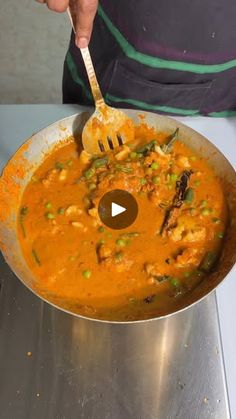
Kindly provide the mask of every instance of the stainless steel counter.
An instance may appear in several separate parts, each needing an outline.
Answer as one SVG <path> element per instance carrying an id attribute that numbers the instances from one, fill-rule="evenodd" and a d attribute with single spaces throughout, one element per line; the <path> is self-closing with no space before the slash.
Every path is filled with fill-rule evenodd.
<path id="1" fill-rule="evenodd" d="M 227 344 L 227 316 L 222 315 L 223 310 L 221 303 L 226 297 L 223 291 L 225 284 L 221 288 L 222 297 L 218 302 L 220 309 L 220 324 L 219 321 L 215 293 L 191 309 L 170 318 L 138 325 L 109 325 L 77 319 L 42 302 L 20 283 L 1 258 L 0 265 L 0 419 L 172 419 L 226 419 L 230 417 L 226 384 L 230 383 L 229 391 L 231 407 L 235 405 L 232 399 L 236 382 L 228 370 L 233 357 Z M 63 106 L 0 106 L 0 168 L 25 138 L 33 132 L 53 121 L 78 111 L 79 107 Z M 213 125 L 212 120 L 201 118 L 196 119 L 188 118 L 185 122 L 206 134 Z M 220 334 L 226 339 L 226 349 L 223 353 Z M 229 278 L 228 282 L 231 288 L 233 279 Z M 231 151 L 225 146 L 225 154 Z M 234 332 L 231 328 L 235 340 Z"/>

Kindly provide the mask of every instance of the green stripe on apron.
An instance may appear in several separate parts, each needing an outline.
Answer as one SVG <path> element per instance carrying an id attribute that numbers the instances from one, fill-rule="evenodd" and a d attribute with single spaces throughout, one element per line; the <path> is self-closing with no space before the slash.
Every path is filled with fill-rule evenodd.
<path id="1" fill-rule="evenodd" d="M 200 74 L 213 73 L 219 73 L 230 69 L 236 67 L 236 59 L 231 60 L 223 63 L 207 65 L 208 64 L 197 64 L 193 63 L 176 61 L 168 60 L 163 59 L 142 53 L 138 51 L 131 45 L 114 25 L 104 11 L 100 4 L 98 10 L 98 14 L 103 20 L 109 30 L 114 37 L 126 56 L 142 64 L 150 67 L 189 72 Z"/>
<path id="2" fill-rule="evenodd" d="M 195 116 L 199 115 L 198 110 L 193 110 L 156 105 L 152 105 L 142 101 L 126 98 L 121 98 L 111 95 L 108 92 L 105 96 L 105 100 L 109 103 L 113 102 L 117 102 L 131 104 L 136 107 L 140 109 L 154 111 L 159 111 L 165 113 L 171 113 L 176 114 L 182 116 Z M 94 101 L 91 93 L 88 89 L 85 83 L 81 78 L 78 73 L 78 71 L 72 56 L 68 50 L 66 57 L 66 62 L 72 78 L 74 82 L 78 84 L 82 88 L 84 93 L 89 100 Z M 223 117 L 236 116 L 236 111 L 225 110 L 227 111 L 213 112 L 207 115 L 209 116 L 214 117 Z"/>

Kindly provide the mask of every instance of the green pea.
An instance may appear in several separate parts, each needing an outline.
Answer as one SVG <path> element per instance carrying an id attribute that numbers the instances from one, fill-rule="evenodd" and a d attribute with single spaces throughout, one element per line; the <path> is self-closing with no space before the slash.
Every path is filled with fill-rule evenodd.
<path id="1" fill-rule="evenodd" d="M 53 213 L 47 212 L 45 215 L 46 218 L 49 219 L 54 219 L 55 217 L 55 215 Z"/>
<path id="2" fill-rule="evenodd" d="M 203 208 L 201 211 L 201 214 L 204 216 L 209 216 L 211 214 L 211 210 L 207 208 Z"/>
<path id="3" fill-rule="evenodd" d="M 52 203 L 51 202 L 47 202 L 45 205 L 45 206 L 47 209 L 51 209 L 52 207 Z"/>
<path id="4" fill-rule="evenodd" d="M 224 233 L 223 232 L 220 232 L 216 233 L 216 236 L 220 239 L 222 239 L 224 237 Z"/>
<path id="5" fill-rule="evenodd" d="M 105 232 L 105 228 L 102 226 L 101 225 L 98 229 L 99 234 L 100 233 L 104 233 Z"/>
<path id="6" fill-rule="evenodd" d="M 158 162 L 154 162 L 151 164 L 151 168 L 154 170 L 158 169 L 159 167 L 159 163 Z"/>
<path id="7" fill-rule="evenodd" d="M 140 184 L 143 185 L 147 184 L 145 183 L 147 182 L 145 178 L 141 178 L 140 180 Z"/>
<path id="8" fill-rule="evenodd" d="M 133 161 L 134 160 L 138 157 L 136 152 L 134 151 L 130 153 L 130 157 Z"/>
<path id="9" fill-rule="evenodd" d="M 179 280 L 176 278 L 171 278 L 170 281 L 171 285 L 175 287 L 178 287 L 180 284 Z"/>
<path id="10" fill-rule="evenodd" d="M 178 175 L 174 173 L 170 174 L 170 180 L 168 180 L 172 183 L 176 182 L 177 178 L 178 180 Z"/>
<path id="11" fill-rule="evenodd" d="M 153 176 L 152 179 L 152 183 L 157 184 L 155 185 L 160 184 L 160 177 L 158 176 Z"/>
<path id="12" fill-rule="evenodd" d="M 207 206 L 207 201 L 206 200 L 202 200 L 200 203 L 201 208 L 203 208 Z"/>
<path id="13" fill-rule="evenodd" d="M 90 278 L 92 273 L 91 270 L 87 270 L 89 269 L 85 270 L 82 272 L 82 274 L 85 279 L 89 279 Z"/>
<path id="14" fill-rule="evenodd" d="M 127 245 L 127 241 L 123 239 L 117 239 L 116 241 L 116 245 L 120 247 L 125 247 Z"/>
<path id="15" fill-rule="evenodd" d="M 99 245 L 101 245 L 105 244 L 105 240 L 104 239 L 100 239 L 98 242 Z"/>
<path id="16" fill-rule="evenodd" d="M 190 215 L 194 216 L 195 214 L 196 216 L 196 209 L 194 208 L 190 208 L 189 212 L 190 210 Z"/>

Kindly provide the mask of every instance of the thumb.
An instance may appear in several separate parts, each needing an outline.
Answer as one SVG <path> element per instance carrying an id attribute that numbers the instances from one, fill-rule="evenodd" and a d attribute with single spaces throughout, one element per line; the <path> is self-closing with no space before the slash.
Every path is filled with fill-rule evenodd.
<path id="1" fill-rule="evenodd" d="M 61 13 L 61 12 L 65 12 L 69 4 L 69 0 L 47 0 L 46 2 L 49 9 L 53 11 Z"/>
<path id="2" fill-rule="evenodd" d="M 94 18 L 97 11 L 98 4 L 98 0 L 78 0 L 77 7 L 76 30 L 76 43 L 77 47 L 82 48 L 87 47 L 90 40 L 91 35 L 92 31 Z"/>

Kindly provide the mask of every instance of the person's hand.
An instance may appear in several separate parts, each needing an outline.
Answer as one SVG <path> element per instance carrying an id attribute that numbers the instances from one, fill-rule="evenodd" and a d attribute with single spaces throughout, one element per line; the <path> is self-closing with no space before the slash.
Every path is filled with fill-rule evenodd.
<path id="1" fill-rule="evenodd" d="M 91 36 L 94 18 L 97 10 L 98 4 L 98 0 L 73 0 L 74 4 L 73 5 L 73 9 L 76 15 L 76 44 L 79 48 L 83 48 L 87 47 Z M 46 3 L 49 9 L 60 13 L 65 12 L 69 5 L 69 0 L 36 0 L 40 3 Z"/>

